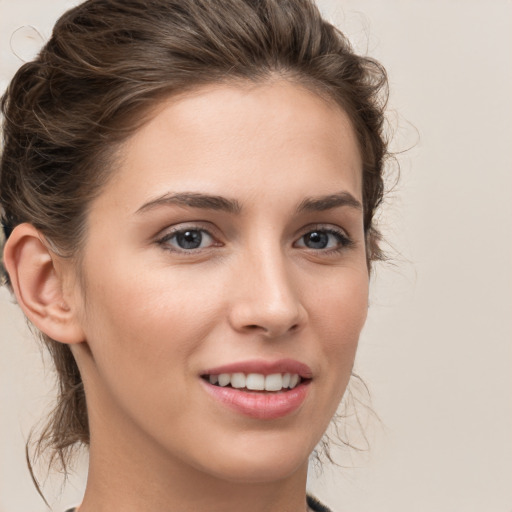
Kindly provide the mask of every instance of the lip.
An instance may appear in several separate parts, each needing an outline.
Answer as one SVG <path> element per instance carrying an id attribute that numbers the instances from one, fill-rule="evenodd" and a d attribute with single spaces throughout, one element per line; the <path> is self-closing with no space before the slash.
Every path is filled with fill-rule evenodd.
<path id="1" fill-rule="evenodd" d="M 280 418 L 289 415 L 298 409 L 306 399 L 309 389 L 310 380 L 302 382 L 294 388 L 286 391 L 276 392 L 263 392 L 253 391 L 249 392 L 229 387 L 221 387 L 213 385 L 203 379 L 199 379 L 207 392 L 213 399 L 236 412 L 255 419 L 263 419 L 267 420 Z"/>
<path id="2" fill-rule="evenodd" d="M 291 359 L 282 359 L 275 361 L 255 360 L 233 363 L 205 370 L 200 375 L 218 375 L 222 373 L 259 373 L 265 375 L 276 373 L 296 373 L 303 379 L 307 379 L 294 388 L 277 392 L 259 391 L 246 391 L 229 387 L 222 387 L 214 385 L 201 377 L 200 381 L 206 392 L 217 402 L 235 412 L 254 419 L 267 420 L 282 418 L 298 410 L 304 402 L 308 394 L 312 376 L 312 369 L 305 364 Z"/>
<path id="3" fill-rule="evenodd" d="M 298 361 L 291 359 L 281 359 L 276 361 L 258 360 L 250 360 L 232 363 L 217 367 L 207 369 L 201 372 L 201 375 L 219 375 L 223 373 L 257 373 L 265 375 L 269 375 L 277 373 L 293 373 L 297 374 L 304 379 L 311 379 L 313 375 L 311 368 L 307 365 Z"/>

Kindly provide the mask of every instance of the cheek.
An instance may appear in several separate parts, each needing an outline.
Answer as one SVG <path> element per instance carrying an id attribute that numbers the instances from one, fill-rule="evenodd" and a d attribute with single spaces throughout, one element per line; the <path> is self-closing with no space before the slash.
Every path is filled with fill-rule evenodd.
<path id="1" fill-rule="evenodd" d="M 207 290 L 198 296 L 197 288 L 176 276 L 155 275 L 150 272 L 140 271 L 130 277 L 120 269 L 111 268 L 88 283 L 85 319 L 87 338 L 99 376 L 112 387 L 121 389 L 121 383 L 136 390 L 164 388 L 183 377 L 187 369 L 189 357 L 208 335 L 217 316 L 214 307 L 215 303 Z"/>
<path id="2" fill-rule="evenodd" d="M 323 287 L 318 287 L 311 297 L 311 311 L 315 321 L 323 325 L 326 333 L 326 342 L 345 341 L 349 343 L 357 340 L 367 318 L 369 283 L 368 275 L 365 269 L 346 269 L 340 278 L 331 280 L 325 283 Z"/>
<path id="3" fill-rule="evenodd" d="M 203 323 L 197 322 L 199 310 L 201 313 L 200 318 L 207 323 L 207 318 L 214 315 L 211 309 L 212 302 L 207 288 L 198 293 L 198 282 L 191 282 L 190 277 L 168 269 L 152 271 L 136 267 L 136 263 L 132 266 L 133 272 L 129 273 L 117 268 L 106 269 L 101 274 L 97 273 L 88 285 L 86 310 L 89 326 L 94 330 L 97 321 L 107 324 L 113 330 L 112 335 L 117 331 L 123 338 L 128 331 L 130 337 L 141 334 L 143 343 L 150 343 L 152 338 L 149 334 L 158 332 L 163 338 L 180 334 L 181 330 L 200 329 Z M 118 341 L 122 344 L 126 343 L 122 340 Z M 145 332 L 149 336 L 142 336 Z"/>
<path id="4" fill-rule="evenodd" d="M 177 280 L 153 279 L 151 275 L 138 274 L 138 278 L 127 279 L 125 273 L 112 270 L 108 273 L 102 273 L 102 278 L 90 283 L 88 291 L 89 303 L 86 315 L 87 339 L 92 355 L 89 370 L 89 396 L 98 403 L 90 410 L 111 411 L 112 417 L 130 418 L 140 427 L 152 429 L 154 425 L 168 424 L 178 411 L 184 411 L 191 400 L 190 361 L 208 335 L 217 316 L 204 296 L 199 300 L 193 286 L 187 286 Z"/>
<path id="5" fill-rule="evenodd" d="M 316 305 L 311 320 L 320 340 L 319 346 L 327 368 L 326 378 L 328 378 L 332 387 L 336 388 L 340 399 L 350 377 L 360 334 L 366 320 L 368 308 L 368 275 L 364 268 L 357 271 L 347 272 L 346 279 L 334 280 L 321 293 L 317 293 L 311 298 Z"/>

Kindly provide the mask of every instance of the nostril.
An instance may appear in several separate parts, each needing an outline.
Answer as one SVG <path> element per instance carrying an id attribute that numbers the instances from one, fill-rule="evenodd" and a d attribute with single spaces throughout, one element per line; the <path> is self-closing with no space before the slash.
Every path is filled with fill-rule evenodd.
<path id="1" fill-rule="evenodd" d="M 280 334 L 284 334 L 286 332 L 293 332 L 297 331 L 301 326 L 297 323 L 282 331 L 279 329 L 274 329 L 270 327 L 266 327 L 261 325 L 255 324 L 246 325 L 245 328 L 246 331 L 260 331 L 270 336 L 275 336 Z"/>

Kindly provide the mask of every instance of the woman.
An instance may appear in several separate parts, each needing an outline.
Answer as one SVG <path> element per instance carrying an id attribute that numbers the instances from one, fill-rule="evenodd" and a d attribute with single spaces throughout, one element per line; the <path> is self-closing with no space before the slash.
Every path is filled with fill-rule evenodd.
<path id="1" fill-rule="evenodd" d="M 333 417 L 351 375 L 358 339 L 366 317 L 370 264 L 380 256 L 374 214 L 383 196 L 382 169 L 387 147 L 382 132 L 386 74 L 378 63 L 355 55 L 341 33 L 322 19 L 311 1 L 191 0 L 90 0 L 66 13 L 56 24 L 52 37 L 35 61 L 23 65 L 11 83 L 1 103 L 5 117 L 0 183 L 0 202 L 6 239 L 3 260 L 7 282 L 28 319 L 38 329 L 53 358 L 59 377 L 59 402 L 38 445 L 65 463 L 72 448 L 82 443 L 90 449 L 89 479 L 80 512 L 119 510 L 297 511 L 326 509 L 305 493 L 308 459 Z"/>

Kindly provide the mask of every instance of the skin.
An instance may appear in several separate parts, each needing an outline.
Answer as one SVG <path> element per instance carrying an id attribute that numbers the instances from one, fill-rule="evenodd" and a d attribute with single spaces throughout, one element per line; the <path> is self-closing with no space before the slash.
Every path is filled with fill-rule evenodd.
<path id="1" fill-rule="evenodd" d="M 160 104 L 151 119 L 121 147 L 118 168 L 90 209 L 80 277 L 71 261 L 52 256 L 54 284 L 46 293 L 47 304 L 60 298 L 66 320 L 48 330 L 70 344 L 82 374 L 87 396 L 91 432 L 89 481 L 80 512 L 172 510 L 187 511 L 304 511 L 308 457 L 323 434 L 342 397 L 350 377 L 358 340 L 367 312 L 368 284 L 362 209 L 355 204 L 362 201 L 362 165 L 356 139 L 348 117 L 339 107 L 298 85 L 283 80 L 264 84 L 208 86 Z M 199 375 L 207 368 L 250 359 L 273 360 L 289 357 L 309 365 L 313 373 L 307 398 L 298 410 L 283 418 L 265 420 L 246 417 L 213 400 L 204 390 Z M 235 212 L 157 201 L 168 194 L 185 193 L 216 195 L 236 202 L 240 210 Z M 307 199 L 343 193 L 355 203 L 297 213 L 297 207 Z M 186 228 L 204 231 L 202 248 L 190 250 L 181 249 L 171 231 Z M 307 247 L 305 234 L 334 229 L 343 237 L 327 234 L 328 248 Z M 13 269 L 15 258 L 5 254 Z"/>

